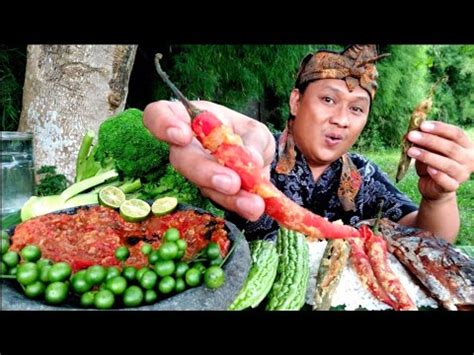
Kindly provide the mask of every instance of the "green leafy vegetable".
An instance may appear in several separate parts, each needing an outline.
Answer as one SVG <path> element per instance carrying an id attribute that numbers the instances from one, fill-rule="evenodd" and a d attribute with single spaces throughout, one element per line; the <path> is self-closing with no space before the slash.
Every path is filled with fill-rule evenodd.
<path id="1" fill-rule="evenodd" d="M 36 196 L 47 196 L 59 194 L 67 188 L 67 181 L 66 177 L 62 174 L 57 174 L 55 166 L 43 166 L 36 172 L 40 177 L 40 181 L 36 188 Z"/>

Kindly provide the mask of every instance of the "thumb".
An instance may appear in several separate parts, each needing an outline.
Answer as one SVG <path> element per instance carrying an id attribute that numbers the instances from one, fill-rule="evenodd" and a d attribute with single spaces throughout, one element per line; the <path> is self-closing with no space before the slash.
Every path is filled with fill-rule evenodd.
<path id="1" fill-rule="evenodd" d="M 247 149 L 253 162 L 255 163 L 258 168 L 262 169 L 264 166 L 264 160 L 262 154 L 259 149 L 252 146 L 246 146 Z"/>
<path id="2" fill-rule="evenodd" d="M 265 180 L 270 180 L 270 175 L 271 165 L 266 165 L 265 167 L 265 163 L 262 155 L 259 151 L 259 150 L 253 147 L 248 147 L 248 150 L 252 160 L 260 170 L 261 172 L 261 177 Z"/>

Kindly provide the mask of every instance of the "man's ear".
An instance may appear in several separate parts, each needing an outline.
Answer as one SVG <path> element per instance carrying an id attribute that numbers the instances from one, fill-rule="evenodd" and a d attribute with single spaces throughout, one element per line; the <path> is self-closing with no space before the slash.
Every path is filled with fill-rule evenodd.
<path id="1" fill-rule="evenodd" d="M 295 88 L 296 89 L 293 89 L 290 95 L 289 103 L 290 107 L 290 112 L 292 116 L 296 116 L 297 114 L 298 108 L 299 110 L 300 98 L 301 96 L 299 90 Z"/>

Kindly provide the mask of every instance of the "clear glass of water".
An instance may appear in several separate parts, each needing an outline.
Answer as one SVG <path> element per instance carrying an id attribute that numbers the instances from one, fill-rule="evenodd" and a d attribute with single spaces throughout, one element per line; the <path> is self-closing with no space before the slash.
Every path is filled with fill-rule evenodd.
<path id="1" fill-rule="evenodd" d="M 34 173 L 33 140 L 33 134 L 25 132 L 13 132 L 1 131 L 1 148 L 0 152 L 1 156 L 0 168 L 1 178 L 1 195 L 0 216 L 2 217 L 8 214 L 19 211 L 23 205 L 34 193 L 34 184 L 35 180 Z"/>

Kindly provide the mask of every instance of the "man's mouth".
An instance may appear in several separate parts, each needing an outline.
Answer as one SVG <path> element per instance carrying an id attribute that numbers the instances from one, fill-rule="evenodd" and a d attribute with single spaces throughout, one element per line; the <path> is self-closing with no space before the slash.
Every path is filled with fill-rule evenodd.
<path id="1" fill-rule="evenodd" d="M 325 142 L 330 146 L 334 146 L 340 143 L 343 139 L 342 135 L 331 133 L 325 135 Z"/>

